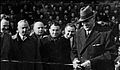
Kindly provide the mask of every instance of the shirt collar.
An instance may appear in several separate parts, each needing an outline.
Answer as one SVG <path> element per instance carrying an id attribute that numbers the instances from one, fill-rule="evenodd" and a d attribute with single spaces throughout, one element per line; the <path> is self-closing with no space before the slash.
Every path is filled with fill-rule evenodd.
<path id="1" fill-rule="evenodd" d="M 23 39 L 23 41 L 27 39 L 27 37 L 22 35 L 19 33 L 19 35 L 21 39 L 22 41 Z M 24 39 L 22 38 L 25 37 Z"/>

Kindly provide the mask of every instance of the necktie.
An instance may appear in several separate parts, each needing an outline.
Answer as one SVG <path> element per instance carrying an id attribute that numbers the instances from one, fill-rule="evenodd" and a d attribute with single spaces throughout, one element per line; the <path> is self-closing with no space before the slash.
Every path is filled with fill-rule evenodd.
<path id="1" fill-rule="evenodd" d="M 86 31 L 86 37 L 87 39 L 89 35 L 89 31 Z"/>

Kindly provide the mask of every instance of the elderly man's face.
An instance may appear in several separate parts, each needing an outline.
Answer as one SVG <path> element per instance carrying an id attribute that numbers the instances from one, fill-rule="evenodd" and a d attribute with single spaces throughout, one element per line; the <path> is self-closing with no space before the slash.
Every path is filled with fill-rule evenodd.
<path id="1" fill-rule="evenodd" d="M 9 21 L 8 21 L 4 19 L 2 20 L 1 21 L 1 32 L 8 33 L 9 31 Z"/>
<path id="2" fill-rule="evenodd" d="M 84 28 L 84 29 L 88 31 L 92 29 L 95 24 L 94 20 L 95 22 L 94 18 L 91 18 L 83 22 L 82 23 L 82 24 Z"/>
<path id="3" fill-rule="evenodd" d="M 18 25 L 18 31 L 21 35 L 25 36 L 27 34 L 29 26 L 28 23 L 22 22 L 19 24 Z"/>
<path id="4" fill-rule="evenodd" d="M 35 34 L 39 35 L 43 35 L 44 31 L 44 24 L 41 22 L 36 22 L 34 25 L 34 30 Z"/>
<path id="5" fill-rule="evenodd" d="M 63 35 L 67 38 L 70 38 L 74 36 L 75 32 L 75 27 L 67 26 L 65 29 L 65 34 Z"/>
<path id="6" fill-rule="evenodd" d="M 51 37 L 53 37 L 54 38 L 59 36 L 61 32 L 60 27 L 61 26 L 58 26 L 52 25 L 49 30 Z"/>

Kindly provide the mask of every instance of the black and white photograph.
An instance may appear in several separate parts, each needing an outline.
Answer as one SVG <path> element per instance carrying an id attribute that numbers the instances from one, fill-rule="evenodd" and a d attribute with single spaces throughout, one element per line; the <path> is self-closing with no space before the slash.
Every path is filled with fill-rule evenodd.
<path id="1" fill-rule="evenodd" d="M 0 54 L 1 61 L 0 59 L 1 70 L 120 70 L 120 0 L 1 0 L 0 5 L 0 45 L 1 55 Z"/>

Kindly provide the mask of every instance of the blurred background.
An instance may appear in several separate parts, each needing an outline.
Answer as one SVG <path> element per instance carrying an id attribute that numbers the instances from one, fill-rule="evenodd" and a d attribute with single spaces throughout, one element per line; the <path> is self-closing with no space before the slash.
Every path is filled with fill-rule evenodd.
<path id="1" fill-rule="evenodd" d="M 77 25 L 76 22 L 79 18 L 80 17 L 79 14 L 80 8 L 84 6 L 91 5 L 94 11 L 97 12 L 96 17 L 96 21 L 100 22 L 99 23 L 99 24 L 106 25 L 110 26 L 112 29 L 113 25 L 117 25 L 120 24 L 120 1 L 118 0 L 86 0 L 54 0 L 1 0 L 0 5 L 0 19 L 5 18 L 9 18 L 10 22 L 11 22 L 11 26 L 13 34 L 14 34 L 17 28 L 17 22 L 22 19 L 27 19 L 31 27 L 34 22 L 39 20 L 43 22 L 46 26 L 46 27 L 50 25 L 52 21 L 56 21 L 64 27 L 67 23 L 75 23 L 73 24 Z M 98 21 L 103 21 L 108 23 L 103 23 Z"/>

